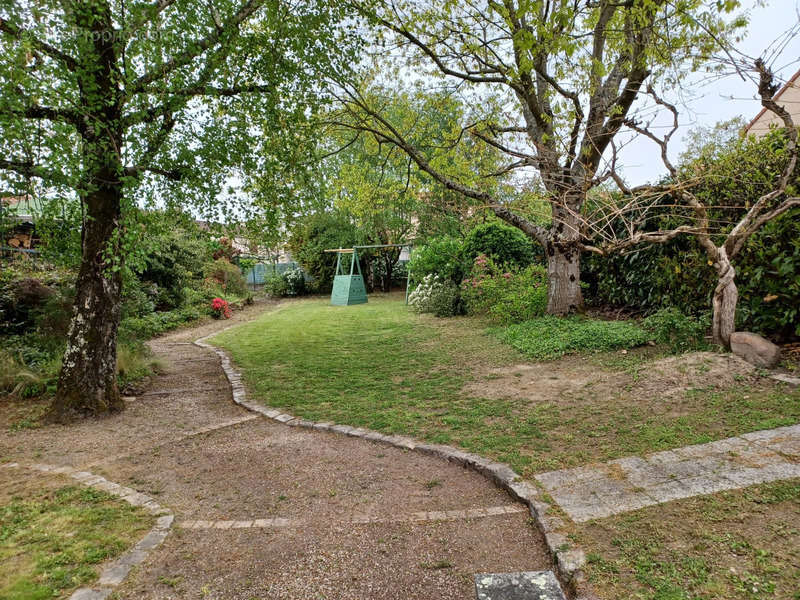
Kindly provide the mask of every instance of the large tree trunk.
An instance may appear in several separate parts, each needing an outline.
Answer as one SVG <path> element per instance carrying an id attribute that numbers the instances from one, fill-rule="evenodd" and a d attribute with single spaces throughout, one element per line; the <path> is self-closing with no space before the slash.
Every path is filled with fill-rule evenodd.
<path id="1" fill-rule="evenodd" d="M 86 208 L 86 219 L 83 231 L 82 261 L 76 285 L 76 297 L 55 398 L 48 414 L 48 419 L 61 422 L 84 416 L 96 416 L 121 410 L 125 407 L 118 391 L 116 349 L 121 299 L 123 259 L 119 232 L 121 213 L 123 167 L 120 150 L 124 147 L 121 118 L 122 102 L 113 36 L 107 35 L 113 28 L 109 3 L 100 1 L 77 3 L 73 14 L 78 29 L 81 99 L 86 125 L 81 131 L 85 178 L 82 187 L 82 202 Z"/>
<path id="2" fill-rule="evenodd" d="M 118 391 L 116 349 L 122 291 L 121 262 L 122 258 L 113 248 L 114 235 L 120 220 L 120 191 L 106 189 L 97 192 L 87 199 L 88 217 L 84 233 L 84 244 L 82 262 L 76 286 L 76 296 L 56 395 L 48 416 L 50 420 L 65 422 L 79 417 L 94 416 L 121 410 L 125 407 Z"/>
<path id="3" fill-rule="evenodd" d="M 713 313 L 712 324 L 712 335 L 714 343 L 730 348 L 730 335 L 735 331 L 735 317 L 738 298 L 738 291 L 734 281 L 735 277 L 735 271 L 724 247 L 719 247 L 717 251 L 716 267 L 718 275 L 718 281 L 712 300 Z"/>
<path id="4" fill-rule="evenodd" d="M 563 316 L 582 310 L 583 306 L 582 292 L 580 282 L 580 250 L 574 246 L 563 247 L 550 243 L 547 248 L 548 297 L 547 310 L 548 314 Z"/>

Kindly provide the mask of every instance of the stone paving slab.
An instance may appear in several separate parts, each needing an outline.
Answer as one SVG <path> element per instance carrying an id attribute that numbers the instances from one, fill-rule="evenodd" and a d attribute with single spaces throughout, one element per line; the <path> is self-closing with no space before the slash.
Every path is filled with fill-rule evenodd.
<path id="1" fill-rule="evenodd" d="M 557 579 L 552 571 L 540 571 L 538 572 L 475 574 L 476 600 L 567 600 Z"/>
<path id="2" fill-rule="evenodd" d="M 777 480 L 800 477 L 800 424 L 750 433 L 705 444 L 695 445 L 651 454 L 644 457 L 633 456 L 598 464 L 538 474 L 536 478 L 567 514 L 577 523 L 605 517 L 673 500 L 714 493 Z"/>

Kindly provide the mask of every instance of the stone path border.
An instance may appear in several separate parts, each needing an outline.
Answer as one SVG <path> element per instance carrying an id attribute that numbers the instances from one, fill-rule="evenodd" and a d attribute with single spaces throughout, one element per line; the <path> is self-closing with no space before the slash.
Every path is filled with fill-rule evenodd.
<path id="1" fill-rule="evenodd" d="M 800 377 L 796 377 L 789 375 L 780 373 L 778 374 L 772 374 L 768 376 L 774 380 L 794 386 L 800 386 Z"/>
<path id="2" fill-rule="evenodd" d="M 69 600 L 105 600 L 127 576 L 132 568 L 144 561 L 148 553 L 160 545 L 167 536 L 173 523 L 174 516 L 170 510 L 162 507 L 151 497 L 88 472 L 64 466 L 60 467 L 52 465 L 40 464 L 21 465 L 17 463 L 0 464 L 0 468 L 23 468 L 44 473 L 61 474 L 68 476 L 85 486 L 100 490 L 117 497 L 132 505 L 146 509 L 150 514 L 158 517 L 153 527 L 133 548 L 105 565 L 95 586 L 79 588 L 72 593 Z"/>
<path id="3" fill-rule="evenodd" d="M 377 517 L 359 517 L 342 522 L 349 524 L 401 523 L 410 522 L 439 521 L 451 521 L 480 518 L 525 512 L 525 508 L 514 505 L 452 511 L 423 511 L 388 519 Z M 229 520 L 208 521 L 204 520 L 179 522 L 177 526 L 184 529 L 231 529 L 254 528 L 279 528 L 304 525 L 305 521 L 301 519 L 291 519 L 275 517 L 243 521 Z"/>
<path id="4" fill-rule="evenodd" d="M 260 414 L 270 419 L 290 426 L 338 433 L 398 448 L 419 452 L 458 464 L 481 474 L 528 507 L 532 518 L 543 535 L 546 545 L 555 564 L 557 575 L 579 600 L 587 600 L 594 598 L 583 571 L 586 560 L 585 552 L 568 539 L 566 525 L 563 520 L 548 513 L 552 506 L 543 499 L 537 487 L 525 481 L 505 463 L 499 463 L 446 445 L 421 443 L 409 437 L 382 434 L 371 430 L 326 422 L 317 423 L 301 419 L 287 413 L 258 404 L 247 399 L 246 390 L 239 373 L 235 370 L 227 353 L 223 350 L 206 342 L 210 338 L 241 325 L 236 324 L 199 338 L 193 342 L 197 346 L 214 352 L 220 359 L 221 366 L 231 386 L 233 401 L 246 409 Z"/>

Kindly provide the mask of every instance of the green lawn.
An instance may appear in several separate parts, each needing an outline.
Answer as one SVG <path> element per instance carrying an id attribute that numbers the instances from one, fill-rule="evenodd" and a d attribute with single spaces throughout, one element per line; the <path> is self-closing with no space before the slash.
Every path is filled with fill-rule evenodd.
<path id="1" fill-rule="evenodd" d="M 578 529 L 577 542 L 588 551 L 587 573 L 604 598 L 639 598 L 643 600 L 761 600 L 771 599 L 800 600 L 800 480 L 794 479 L 667 503 L 581 525 Z"/>
<path id="2" fill-rule="evenodd" d="M 34 491 L 37 480 L 31 489 L 17 490 L 9 497 L 1 498 L 0 513 L 0 597 L 4 600 L 40 600 L 67 597 L 76 587 L 94 582 L 98 575 L 98 566 L 132 547 L 152 524 L 152 519 L 140 510 L 97 490 L 72 486 L 54 487 L 46 491 Z"/>
<path id="3" fill-rule="evenodd" d="M 388 433 L 404 434 L 435 442 L 452 444 L 510 464 L 526 478 L 537 472 L 709 441 L 754 430 L 800 422 L 800 393 L 754 378 L 721 388 L 712 379 L 703 386 L 686 389 L 678 398 L 663 403 L 655 392 L 639 385 L 647 379 L 651 357 L 645 352 L 595 354 L 585 357 L 570 357 L 531 367 L 538 369 L 536 377 L 526 381 L 530 395 L 520 394 L 506 381 L 517 374 L 523 382 L 524 371 L 507 376 L 496 375 L 495 369 L 531 362 L 526 357 L 488 333 L 484 323 L 470 318 L 439 319 L 410 312 L 399 297 L 371 296 L 369 304 L 336 308 L 323 299 L 294 301 L 247 324 L 217 335 L 212 341 L 230 351 L 255 399 L 308 419 L 360 426 Z M 545 385 L 551 373 L 567 380 L 580 373 L 587 377 L 586 385 L 568 392 L 547 393 Z M 595 383 L 603 373 L 612 373 L 613 384 L 602 386 Z M 491 388 L 505 380 L 506 387 Z"/>

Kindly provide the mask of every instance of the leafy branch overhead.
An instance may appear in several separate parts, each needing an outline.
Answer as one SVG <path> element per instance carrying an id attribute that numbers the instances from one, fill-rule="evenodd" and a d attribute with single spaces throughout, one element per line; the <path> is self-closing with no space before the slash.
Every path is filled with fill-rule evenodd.
<path id="1" fill-rule="evenodd" d="M 235 199 L 219 200 L 227 179 L 239 169 L 246 171 L 281 171 L 294 151 L 287 142 L 320 104 L 317 83 L 323 70 L 346 70 L 356 48 L 355 20 L 346 25 L 341 7 L 323 2 L 266 0 L 224 0 L 200 4 L 186 0 L 116 3 L 105 0 L 44 1 L 4 4 L 0 16 L 0 168 L 15 191 L 78 197 L 85 216 L 81 238 L 81 267 L 77 278 L 74 313 L 50 419 L 65 420 L 77 415 L 109 413 L 123 408 L 116 381 L 116 344 L 124 262 L 137 246 L 139 231 L 129 223 L 135 205 L 147 201 L 172 207 L 193 204 L 196 211 L 213 218 L 235 212 Z"/>
<path id="2" fill-rule="evenodd" d="M 149 174 L 206 188 L 209 181 L 219 182 L 214 170 L 258 162 L 252 151 L 254 142 L 268 153 L 279 152 L 277 120 L 285 125 L 305 119 L 308 108 L 318 102 L 319 95 L 314 92 L 315 68 L 323 69 L 334 60 L 347 61 L 354 34 L 336 25 L 337 10 L 324 3 L 286 3 L 257 0 L 217 2 L 203 7 L 187 1 L 134 2 L 118 6 L 97 0 L 90 0 L 62 10 L 60 3 L 22 3 L 0 15 L 0 47 L 5 58 L 0 79 L 0 127 L 3 159 L 0 168 L 15 174 L 19 186 L 32 177 L 52 185 L 82 187 L 83 154 L 78 148 L 107 133 L 122 138 L 116 148 L 122 167 L 117 175 L 135 184 Z M 102 64 L 105 60 L 111 95 L 92 82 Z"/>
<path id="3" fill-rule="evenodd" d="M 346 80 L 339 82 L 338 96 L 353 126 L 401 149 L 429 176 L 448 188 L 490 207 L 497 216 L 525 232 L 544 247 L 549 261 L 549 313 L 565 314 L 581 307 L 579 256 L 588 235 L 584 223 L 587 194 L 609 181 L 608 168 L 615 141 L 631 132 L 628 122 L 652 108 L 646 89 L 671 90 L 678 88 L 685 72 L 705 63 L 744 23 L 743 18 L 725 19 L 739 4 L 681 0 L 677 2 L 654 0 L 571 2 L 492 0 L 466 4 L 452 0 L 436 4 L 399 0 L 387 0 L 359 7 L 374 25 L 385 50 L 373 53 L 375 68 L 396 85 L 416 86 L 429 92 L 442 89 L 461 97 L 470 108 L 461 139 L 496 152 L 504 161 L 481 173 L 484 177 L 501 176 L 530 183 L 550 205 L 549 224 L 531 218 L 468 177 L 430 161 L 403 124 L 388 113 L 370 90 Z"/>

